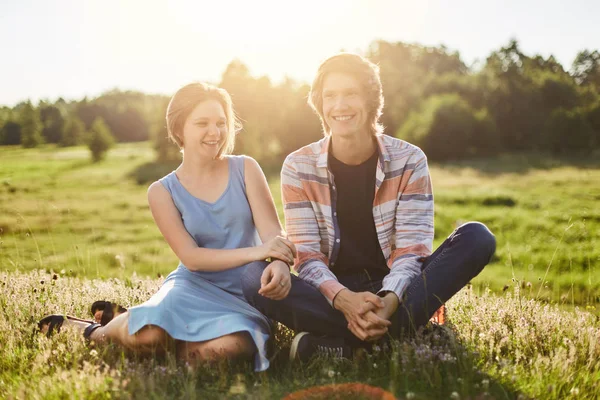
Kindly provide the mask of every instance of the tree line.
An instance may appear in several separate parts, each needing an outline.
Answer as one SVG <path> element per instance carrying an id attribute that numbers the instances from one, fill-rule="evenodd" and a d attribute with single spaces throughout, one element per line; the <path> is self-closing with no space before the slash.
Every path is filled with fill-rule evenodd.
<path id="1" fill-rule="evenodd" d="M 380 67 L 385 99 L 383 122 L 387 134 L 404 139 L 421 147 L 431 160 L 446 160 L 516 151 L 541 151 L 557 153 L 588 152 L 600 148 L 600 51 L 586 50 L 580 52 L 568 70 L 552 56 L 525 55 L 516 40 L 511 40 L 506 46 L 494 51 L 478 66 L 467 66 L 458 53 L 449 51 L 445 46 L 433 47 L 398 42 L 374 41 L 363 54 Z M 153 140 L 159 162 L 179 158 L 178 148 L 167 140 L 164 118 L 169 97 L 130 91 L 112 90 L 92 99 L 41 101 L 36 106 L 29 101 L 10 107 L 0 107 L 0 144 L 33 147 L 43 143 L 53 143 L 62 146 L 109 142 L 114 138 L 118 143 Z M 231 93 L 237 113 L 243 122 L 243 129 L 237 137 L 236 152 L 252 155 L 266 168 L 278 168 L 287 154 L 303 145 L 319 139 L 322 135 L 319 119 L 305 103 L 310 85 L 288 79 L 276 85 L 266 77 L 253 77 L 242 61 L 234 60 L 226 68 L 217 84 Z"/>

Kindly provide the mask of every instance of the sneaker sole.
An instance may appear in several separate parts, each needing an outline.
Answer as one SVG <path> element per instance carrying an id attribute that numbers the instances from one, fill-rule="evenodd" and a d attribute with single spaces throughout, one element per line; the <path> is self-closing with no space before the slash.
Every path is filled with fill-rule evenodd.
<path id="1" fill-rule="evenodd" d="M 294 361 L 296 359 L 298 346 L 300 339 L 304 336 L 309 334 L 309 332 L 302 332 L 298 334 L 294 337 L 294 338 L 291 345 L 289 357 L 290 361 Z"/>

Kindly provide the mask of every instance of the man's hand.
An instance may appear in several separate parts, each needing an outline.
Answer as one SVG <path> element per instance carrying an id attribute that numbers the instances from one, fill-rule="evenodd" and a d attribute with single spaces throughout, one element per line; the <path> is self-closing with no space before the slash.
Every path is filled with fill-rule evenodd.
<path id="1" fill-rule="evenodd" d="M 399 303 L 398 298 L 395 293 L 387 293 L 382 299 L 384 303 L 383 307 L 377 308 L 372 310 L 367 305 L 363 305 L 359 311 L 359 312 L 364 318 L 356 323 L 349 323 L 348 327 L 354 335 L 364 341 L 374 341 L 379 339 L 387 332 L 387 328 L 392 324 L 389 320 L 398 308 Z M 383 330 L 381 326 L 381 321 L 385 321 L 388 323 Z"/>
<path id="2" fill-rule="evenodd" d="M 387 320 L 390 320 L 391 317 L 396 311 L 399 306 L 399 300 L 396 294 L 392 292 L 387 292 L 383 298 L 382 298 L 385 304 L 382 308 L 374 311 L 378 316 Z"/>
<path id="3" fill-rule="evenodd" d="M 391 324 L 389 320 L 380 317 L 373 311 L 382 309 L 386 306 L 384 300 L 375 294 L 368 292 L 361 292 L 357 293 L 353 292 L 348 289 L 344 289 L 335 296 L 333 304 L 334 308 L 342 312 L 348 322 L 348 328 L 355 336 L 364 341 L 374 340 L 384 335 Z"/>
<path id="4" fill-rule="evenodd" d="M 275 260 L 266 267 L 261 277 L 261 287 L 258 292 L 262 296 L 275 300 L 280 300 L 285 298 L 288 294 L 291 288 L 291 278 L 289 266 L 284 262 L 280 260 Z"/>

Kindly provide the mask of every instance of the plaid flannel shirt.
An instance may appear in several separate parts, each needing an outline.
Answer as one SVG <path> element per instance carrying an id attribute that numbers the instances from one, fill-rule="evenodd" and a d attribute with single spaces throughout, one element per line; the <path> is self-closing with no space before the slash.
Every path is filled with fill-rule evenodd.
<path id="1" fill-rule="evenodd" d="M 375 195 L 372 212 L 380 245 L 390 271 L 383 281 L 381 292 L 393 291 L 400 299 L 412 279 L 421 272 L 421 258 L 431 254 L 434 229 L 433 220 L 433 193 L 426 157 L 421 149 L 404 141 L 385 135 L 377 135 L 379 157 L 376 173 Z M 297 253 L 294 267 L 301 278 L 319 290 L 331 304 L 338 292 L 344 288 L 328 266 L 334 266 L 340 249 L 340 234 L 336 210 L 336 191 L 334 179 L 327 165 L 330 136 L 291 153 L 284 162 L 281 174 L 282 195 L 284 206 L 286 229 L 290 240 L 296 245 Z"/>

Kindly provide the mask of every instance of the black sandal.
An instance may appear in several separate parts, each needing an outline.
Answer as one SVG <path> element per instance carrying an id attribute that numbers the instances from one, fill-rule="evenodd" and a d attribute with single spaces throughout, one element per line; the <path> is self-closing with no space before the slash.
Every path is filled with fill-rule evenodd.
<path id="1" fill-rule="evenodd" d="M 98 310 L 103 312 L 101 320 L 99 325 L 103 326 L 109 323 L 115 316 L 115 312 L 119 314 L 127 312 L 127 309 L 115 303 L 107 301 L 95 301 L 91 307 L 91 313 L 93 317 Z"/>
<path id="2" fill-rule="evenodd" d="M 90 337 L 93 331 L 102 326 L 102 325 L 97 323 L 93 323 L 86 327 L 83 333 L 83 335 L 86 340 L 87 341 L 91 341 Z"/>
<path id="3" fill-rule="evenodd" d="M 55 314 L 56 315 L 50 315 L 45 317 L 38 322 L 38 331 L 41 332 L 44 325 L 48 325 L 48 330 L 46 335 L 49 338 L 54 332 L 55 329 L 57 333 L 61 331 L 60 330 L 65 320 L 70 320 L 89 323 L 93 324 L 93 321 L 85 320 L 74 317 Z"/>

